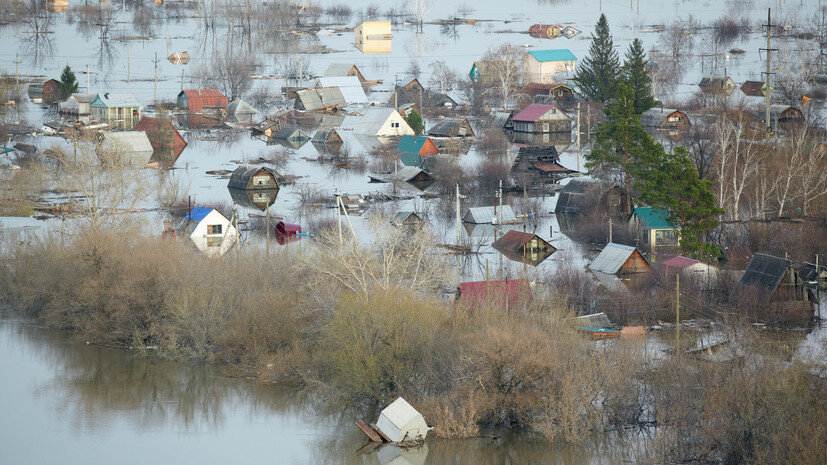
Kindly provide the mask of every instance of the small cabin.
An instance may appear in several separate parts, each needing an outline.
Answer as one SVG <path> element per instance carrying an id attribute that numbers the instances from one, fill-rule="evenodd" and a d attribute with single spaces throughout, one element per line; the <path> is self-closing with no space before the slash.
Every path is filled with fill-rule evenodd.
<path id="1" fill-rule="evenodd" d="M 388 39 L 392 39 L 391 21 L 388 20 L 384 21 L 367 21 L 357 25 L 354 29 L 354 41 L 357 43 L 367 40 Z"/>
<path id="2" fill-rule="evenodd" d="M 190 239 L 197 249 L 209 257 L 213 258 L 223 256 L 234 246 L 238 239 L 238 234 L 236 229 L 230 221 L 215 209 L 203 207 L 195 207 L 184 218 L 177 230 L 179 237 L 186 237 Z"/>
<path id="3" fill-rule="evenodd" d="M 284 127 L 276 132 L 272 137 L 273 139 L 294 142 L 303 143 L 311 139 L 306 134 L 299 129 L 294 127 Z"/>
<path id="4" fill-rule="evenodd" d="M 357 77 L 361 84 L 365 84 L 366 80 L 364 76 L 355 64 L 351 63 L 331 63 L 323 75 L 325 77 L 337 77 L 352 76 Z"/>
<path id="5" fill-rule="evenodd" d="M 691 124 L 689 119 L 685 113 L 677 109 L 659 108 L 651 108 L 643 113 L 640 120 L 643 125 L 651 128 L 674 129 L 681 129 L 689 127 Z"/>
<path id="6" fill-rule="evenodd" d="M 791 125 L 803 123 L 805 120 L 804 115 L 801 110 L 792 106 L 780 104 L 772 104 L 770 107 L 770 118 L 772 130 L 776 128 L 776 127 L 787 128 Z M 765 120 L 766 116 L 765 112 L 760 112 L 759 117 L 762 121 Z"/>
<path id="7" fill-rule="evenodd" d="M 516 132 L 539 134 L 546 133 L 571 133 L 571 118 L 562 110 L 554 105 L 531 104 L 512 118 L 513 126 L 513 130 Z"/>
<path id="8" fill-rule="evenodd" d="M 352 128 L 355 134 L 377 137 L 389 137 L 409 135 L 414 135 L 414 131 L 402 117 L 394 108 L 384 107 L 371 107 L 367 109 L 362 117 L 354 116 L 348 116 L 342 124 L 345 127 Z"/>
<path id="9" fill-rule="evenodd" d="M 241 165 L 234 170 L 229 179 L 228 186 L 230 188 L 245 190 L 272 190 L 280 188 L 278 181 L 280 175 L 274 170 L 268 167 L 249 165 Z"/>
<path id="10" fill-rule="evenodd" d="M 461 118 L 444 118 L 439 120 L 428 129 L 428 135 L 436 137 L 474 137 L 475 134 L 468 120 Z"/>
<path id="11" fill-rule="evenodd" d="M 400 152 L 419 154 L 422 157 L 437 155 L 439 151 L 433 141 L 427 136 L 404 135 L 395 149 Z"/>
<path id="12" fill-rule="evenodd" d="M 306 89 L 298 91 L 294 104 L 294 108 L 298 110 L 315 111 L 334 111 L 346 105 L 345 99 L 339 87 L 319 87 L 312 89 Z"/>
<path id="13" fill-rule="evenodd" d="M 398 211 L 391 220 L 391 224 L 398 226 L 406 226 L 410 227 L 422 225 L 425 221 L 418 215 L 412 211 Z"/>
<path id="14" fill-rule="evenodd" d="M 812 296 L 790 260 L 759 253 L 756 253 L 744 272 L 735 291 L 734 296 L 738 297 L 752 293 L 759 299 L 778 312 L 778 316 L 802 316 L 807 314 L 811 309 Z"/>
<path id="15" fill-rule="evenodd" d="M 763 90 L 766 82 L 760 81 L 746 81 L 741 85 L 740 89 L 745 95 L 753 97 L 765 97 Z"/>
<path id="16" fill-rule="evenodd" d="M 498 224 L 517 223 L 517 218 L 510 204 L 509 205 L 495 206 L 473 207 L 468 209 L 462 218 L 464 222 L 475 224 Z"/>
<path id="17" fill-rule="evenodd" d="M 226 107 L 229 103 L 229 99 L 216 89 L 186 89 L 179 92 L 177 99 L 177 103 L 180 109 L 191 111 L 201 111 L 208 107 L 215 107 L 213 108 Z"/>
<path id="18" fill-rule="evenodd" d="M 140 105 L 133 95 L 128 93 L 110 93 L 106 93 L 98 94 L 94 101 L 90 102 L 90 110 L 92 118 L 100 122 L 109 124 L 111 128 L 116 129 L 131 130 L 141 118 Z"/>
<path id="19" fill-rule="evenodd" d="M 260 112 L 245 101 L 241 99 L 236 99 L 231 102 L 225 107 L 224 111 L 227 116 L 227 121 L 232 123 L 251 124 L 259 117 Z"/>
<path id="20" fill-rule="evenodd" d="M 344 144 L 343 139 L 335 129 L 321 129 L 316 132 L 311 140 L 312 144 L 321 152 L 339 153 L 340 149 Z"/>
<path id="21" fill-rule="evenodd" d="M 701 261 L 680 256 L 676 256 L 667 260 L 660 264 L 659 269 L 659 276 L 662 282 L 670 285 L 675 282 L 678 275 L 681 277 L 681 285 L 688 285 L 698 289 L 710 289 L 717 284 L 718 270 L 716 266 L 701 262 Z"/>
<path id="22" fill-rule="evenodd" d="M 511 260 L 528 264 L 535 266 L 547 258 L 558 250 L 538 235 L 514 230 L 510 230 L 492 244 L 492 247 L 497 250 Z"/>
<path id="23" fill-rule="evenodd" d="M 636 207 L 633 211 L 629 218 L 629 224 L 638 231 L 640 242 L 649 252 L 654 252 L 661 248 L 675 247 L 679 244 L 680 236 L 680 229 L 671 225 L 668 220 L 669 212 L 663 209 L 648 207 Z"/>
<path id="24" fill-rule="evenodd" d="M 528 81 L 544 84 L 555 82 L 559 74 L 575 71 L 577 59 L 575 55 L 568 49 L 557 49 L 555 50 L 533 50 L 526 53 L 523 59 L 524 68 Z"/>
<path id="25" fill-rule="evenodd" d="M 611 275 L 625 275 L 651 272 L 651 266 L 636 247 L 613 243 L 608 243 L 589 266 L 591 270 Z"/>
<path id="26" fill-rule="evenodd" d="M 722 77 L 718 76 L 703 77 L 698 85 L 702 92 L 706 94 L 730 96 L 736 87 L 736 85 L 731 77 L 725 76 Z"/>
<path id="27" fill-rule="evenodd" d="M 561 189 L 555 208 L 555 215 L 591 215 L 595 213 L 603 213 L 609 216 L 625 215 L 630 204 L 631 200 L 625 189 L 617 184 L 608 182 L 586 179 L 573 179 Z"/>

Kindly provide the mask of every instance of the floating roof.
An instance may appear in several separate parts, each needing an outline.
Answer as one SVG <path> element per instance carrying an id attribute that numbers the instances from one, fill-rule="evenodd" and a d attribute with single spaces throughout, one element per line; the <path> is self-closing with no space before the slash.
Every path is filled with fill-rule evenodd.
<path id="1" fill-rule="evenodd" d="M 575 55 L 568 49 L 554 49 L 552 50 L 541 50 L 529 51 L 528 53 L 538 61 L 541 62 L 568 61 L 576 61 L 577 59 Z"/>
<path id="2" fill-rule="evenodd" d="M 588 267 L 592 270 L 602 272 L 609 274 L 616 274 L 624 264 L 635 251 L 635 247 L 613 243 L 608 243 L 595 259 Z"/>

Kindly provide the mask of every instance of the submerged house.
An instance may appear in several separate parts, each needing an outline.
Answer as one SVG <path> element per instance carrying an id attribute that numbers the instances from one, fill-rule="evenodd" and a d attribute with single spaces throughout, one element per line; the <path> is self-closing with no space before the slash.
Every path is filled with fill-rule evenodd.
<path id="1" fill-rule="evenodd" d="M 535 50 L 527 52 L 524 56 L 523 61 L 526 76 L 529 82 L 534 82 L 543 84 L 547 84 L 555 82 L 556 76 L 560 74 L 574 71 L 577 59 L 573 53 L 567 49 L 557 49 L 555 50 Z"/>
<path id="2" fill-rule="evenodd" d="M 97 94 L 88 93 L 74 93 L 64 101 L 58 103 L 59 114 L 77 117 L 90 116 L 91 114 L 91 109 L 90 104 L 97 98 Z"/>
<path id="3" fill-rule="evenodd" d="M 187 144 L 179 132 L 169 119 L 163 118 L 148 117 L 144 116 L 140 120 L 135 126 L 133 130 L 145 132 L 153 148 L 153 153 L 150 162 L 156 162 L 163 167 L 168 167 L 173 165 L 183 151 Z"/>
<path id="4" fill-rule="evenodd" d="M 98 154 L 103 160 L 115 160 L 128 166 L 138 168 L 144 167 L 149 163 L 153 153 L 153 148 L 146 133 L 139 131 L 123 131 L 119 132 L 108 132 L 104 133 L 103 137 L 97 148 Z"/>
<path id="5" fill-rule="evenodd" d="M 91 117 L 101 122 L 107 123 L 112 128 L 128 130 L 132 129 L 141 118 L 140 105 L 133 95 L 129 93 L 108 93 L 98 94 L 96 98 L 90 104 Z"/>
<path id="6" fill-rule="evenodd" d="M 555 215 L 591 215 L 595 213 L 602 213 L 609 216 L 618 216 L 625 215 L 631 201 L 625 189 L 616 184 L 608 182 L 588 179 L 573 179 L 561 189 L 555 208 Z"/>
<path id="7" fill-rule="evenodd" d="M 500 252 L 511 260 L 528 264 L 535 266 L 547 258 L 557 250 L 557 249 L 537 235 L 529 233 L 510 230 L 492 244 L 492 247 Z"/>
<path id="8" fill-rule="evenodd" d="M 35 80 L 29 83 L 27 89 L 27 93 L 30 99 L 34 103 L 50 103 L 60 98 L 62 90 L 61 87 L 60 82 L 55 79 L 49 79 L 47 80 Z"/>
<path id="9" fill-rule="evenodd" d="M 321 77 L 317 79 L 317 88 L 338 88 L 342 95 L 346 105 L 359 104 L 365 104 L 370 103 L 365 93 L 359 78 L 355 76 L 340 76 L 338 77 Z"/>
<path id="10" fill-rule="evenodd" d="M 648 251 L 653 252 L 660 248 L 673 247 L 679 245 L 680 233 L 680 229 L 670 225 L 668 218 L 669 214 L 666 210 L 650 207 L 635 207 L 629 218 L 629 224 L 637 230 L 641 245 Z"/>
<path id="11" fill-rule="evenodd" d="M 686 114 L 680 110 L 655 107 L 644 112 L 641 116 L 641 122 L 644 126 L 652 128 L 675 129 L 680 129 L 685 128 L 691 125 L 690 121 Z"/>
<path id="12" fill-rule="evenodd" d="M 361 84 L 368 84 L 364 76 L 355 64 L 351 63 L 333 63 L 328 66 L 326 71 L 324 72 L 323 77 L 334 77 L 353 76 L 357 78 Z"/>
<path id="13" fill-rule="evenodd" d="M 391 21 L 367 21 L 357 25 L 354 29 L 354 44 L 362 53 L 390 53 L 392 40 Z"/>
<path id="14" fill-rule="evenodd" d="M 273 142 L 284 146 L 290 148 L 298 149 L 308 141 L 311 138 L 299 129 L 294 127 L 283 127 L 273 134 L 271 138 Z"/>
<path id="15" fill-rule="evenodd" d="M 459 283 L 456 300 L 472 308 L 479 308 L 487 305 L 507 309 L 515 308 L 522 303 L 528 303 L 532 301 L 531 283 L 525 278 L 510 280 L 495 280 L 468 282 Z"/>
<path id="16" fill-rule="evenodd" d="M 228 104 L 225 108 L 225 111 L 227 115 L 227 121 L 234 123 L 251 124 L 258 119 L 260 112 L 245 101 L 241 99 L 236 99 Z"/>
<path id="17" fill-rule="evenodd" d="M 231 222 L 219 212 L 214 209 L 203 207 L 195 207 L 185 217 L 177 229 L 179 237 L 188 237 L 197 249 L 209 257 L 219 257 L 224 255 L 234 246 L 238 239 L 238 232 Z"/>
<path id="18" fill-rule="evenodd" d="M 400 152 L 400 159 L 404 165 L 422 168 L 423 164 L 425 158 L 436 155 L 440 152 L 431 139 L 426 136 L 418 136 L 404 135 L 395 149 Z"/>
<path id="19" fill-rule="evenodd" d="M 360 118 L 356 117 L 348 117 L 342 125 L 352 127 L 354 133 L 368 136 L 381 137 L 388 137 L 410 135 L 415 135 L 414 131 L 395 109 L 387 107 L 371 107 L 366 110 L 364 115 Z"/>
<path id="20" fill-rule="evenodd" d="M 311 140 L 312 143 L 320 153 L 325 153 L 329 152 L 337 155 L 344 144 L 343 139 L 335 129 L 319 129 L 313 136 Z"/>
<path id="21" fill-rule="evenodd" d="M 394 172 L 382 176 L 376 175 L 369 175 L 371 182 L 393 183 L 398 182 L 411 184 L 418 187 L 431 183 L 433 179 L 431 175 L 419 168 L 408 166 L 403 166 Z"/>
<path id="22" fill-rule="evenodd" d="M 208 107 L 215 107 L 213 108 L 226 107 L 229 103 L 229 99 L 216 89 L 185 89 L 180 92 L 177 97 L 177 103 L 179 108 L 190 111 L 201 111 Z"/>
<path id="23" fill-rule="evenodd" d="M 619 275 L 643 273 L 647 273 L 651 272 L 651 266 L 641 253 L 635 247 L 631 246 L 614 243 L 608 243 L 604 248 L 589 266 L 591 270 L 611 275 Z"/>
<path id="24" fill-rule="evenodd" d="M 746 81 L 741 85 L 740 89 L 745 95 L 755 97 L 765 97 L 763 90 L 765 85 L 765 81 Z"/>
<path id="25" fill-rule="evenodd" d="M 810 310 L 812 298 L 804 282 L 790 260 L 759 253 L 756 253 L 752 259 L 743 274 L 734 295 L 741 297 L 751 293 L 761 302 L 778 312 L 779 316 L 793 315 L 802 316 Z"/>
<path id="26" fill-rule="evenodd" d="M 533 133 L 551 133 L 556 132 L 567 133 L 571 133 L 571 118 L 562 110 L 558 107 L 553 105 L 531 104 L 518 114 L 512 117 L 513 129 L 516 132 Z"/>
<path id="27" fill-rule="evenodd" d="M 306 89 L 298 91 L 294 104 L 295 110 L 318 111 L 335 111 L 347 104 L 341 90 L 337 87 L 319 87 L 312 89 Z"/>
<path id="28" fill-rule="evenodd" d="M 703 93 L 715 95 L 723 95 L 730 96 L 736 87 L 736 85 L 731 77 L 725 76 L 722 77 L 718 76 L 714 76 L 710 77 L 703 77 L 698 85 Z"/>
<path id="29" fill-rule="evenodd" d="M 465 223 L 480 224 L 501 224 L 514 223 L 518 222 L 516 215 L 510 205 L 502 205 L 501 207 L 495 206 L 473 207 L 468 209 L 462 219 Z"/>
<path id="30" fill-rule="evenodd" d="M 436 137 L 474 137 L 475 134 L 468 120 L 461 118 L 443 118 L 434 123 L 427 131 L 428 135 Z"/>
<path id="31" fill-rule="evenodd" d="M 398 211 L 391 220 L 391 223 L 396 226 L 410 226 L 408 227 L 418 226 L 424 223 L 423 219 L 413 211 Z"/>
<path id="32" fill-rule="evenodd" d="M 229 179 L 228 186 L 230 188 L 246 190 L 275 190 L 279 189 L 278 179 L 281 177 L 276 171 L 268 167 L 249 165 L 241 165 L 234 170 Z"/>
<path id="33" fill-rule="evenodd" d="M 802 111 L 795 107 L 782 104 L 772 104 L 770 107 L 770 120 L 771 128 L 775 129 L 776 127 L 786 128 L 793 124 L 803 123 L 805 119 Z M 760 111 L 757 116 L 761 121 L 765 121 L 766 115 L 765 111 Z"/>
<path id="34" fill-rule="evenodd" d="M 552 25 L 546 24 L 534 24 L 529 27 L 529 35 L 534 38 L 539 38 L 552 39 L 560 37 L 564 28 L 562 25 L 556 24 Z"/>
<path id="35" fill-rule="evenodd" d="M 718 268 L 712 265 L 693 259 L 680 256 L 676 256 L 660 264 L 659 271 L 659 275 L 662 282 L 667 283 L 674 283 L 677 275 L 681 275 L 681 283 L 693 286 L 697 289 L 709 289 L 716 284 L 716 280 L 718 275 Z"/>

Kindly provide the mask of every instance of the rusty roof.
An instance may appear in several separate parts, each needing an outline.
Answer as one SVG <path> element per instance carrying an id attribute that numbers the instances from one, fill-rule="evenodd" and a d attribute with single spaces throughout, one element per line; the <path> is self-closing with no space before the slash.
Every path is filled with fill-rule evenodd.
<path id="1" fill-rule="evenodd" d="M 575 172 L 574 171 L 564 167 L 558 163 L 549 161 L 538 160 L 532 162 L 532 165 L 539 170 L 545 172 L 571 173 Z"/>
<path id="2" fill-rule="evenodd" d="M 463 302 L 472 307 L 480 307 L 487 304 L 493 304 L 499 306 L 512 308 L 517 305 L 522 297 L 527 300 L 531 300 L 530 285 L 528 279 L 517 279 L 513 280 L 496 280 L 459 283 L 459 289 L 458 300 Z"/>
<path id="3" fill-rule="evenodd" d="M 745 261 L 749 261 L 753 256 L 753 252 L 746 246 L 735 246 L 723 249 L 723 256 L 726 261 L 735 262 Z"/>
<path id="4" fill-rule="evenodd" d="M 510 230 L 491 245 L 495 248 L 502 248 L 508 250 L 516 250 L 528 243 L 535 237 L 535 234 L 527 233 L 514 230 Z"/>

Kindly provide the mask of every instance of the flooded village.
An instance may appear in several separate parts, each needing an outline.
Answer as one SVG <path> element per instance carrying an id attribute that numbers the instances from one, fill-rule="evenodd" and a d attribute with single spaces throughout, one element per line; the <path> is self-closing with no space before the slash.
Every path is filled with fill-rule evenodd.
<path id="1" fill-rule="evenodd" d="M 0 463 L 89 462 L 246 462 L 363 464 L 640 463 L 754 464 L 827 462 L 827 332 L 823 327 L 827 266 L 827 6 L 820 1 L 706 0 L 519 0 L 515 3 L 417 0 L 383 3 L 366 0 L 0 0 Z"/>

